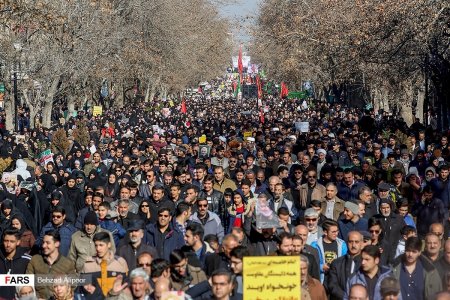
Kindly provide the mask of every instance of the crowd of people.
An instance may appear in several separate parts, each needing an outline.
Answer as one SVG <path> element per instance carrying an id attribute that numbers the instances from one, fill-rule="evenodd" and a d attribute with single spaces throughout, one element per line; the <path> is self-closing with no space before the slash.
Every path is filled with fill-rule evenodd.
<path id="1" fill-rule="evenodd" d="M 183 292 L 184 299 L 241 299 L 245 290 L 243 258 L 247 256 L 300 256 L 302 299 L 450 299 L 450 187 L 449 178 L 450 146 L 447 133 L 438 132 L 431 126 L 426 127 L 418 119 L 410 126 L 390 114 L 316 101 L 304 101 L 268 96 L 261 110 L 256 109 L 257 99 L 237 101 L 205 92 L 187 98 L 185 114 L 176 105 L 161 112 L 155 103 L 106 110 L 98 117 L 87 111 L 50 128 L 24 129 L 18 133 L 1 132 L 0 157 L 14 161 L 3 172 L 1 187 L 0 229 L 2 238 L 0 274 L 27 274 L 62 276 L 78 276 L 87 280 L 83 285 L 58 284 L 17 287 L 0 286 L 0 299 L 160 299 L 171 292 Z M 69 135 L 70 147 L 67 153 L 52 153 L 52 159 L 42 164 L 37 158 L 43 143 L 50 147 L 54 132 L 61 125 Z M 89 130 L 90 143 L 84 146 L 72 136 L 77 119 L 85 120 Z M 308 122 L 308 130 L 302 130 L 298 122 Z"/>

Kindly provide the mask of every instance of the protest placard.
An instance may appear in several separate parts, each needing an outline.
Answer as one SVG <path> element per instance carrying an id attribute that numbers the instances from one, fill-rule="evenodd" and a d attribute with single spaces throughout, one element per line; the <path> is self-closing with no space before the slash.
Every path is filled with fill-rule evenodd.
<path id="1" fill-rule="evenodd" d="M 93 109 L 93 116 L 95 116 L 102 115 L 103 111 L 102 106 L 94 106 Z"/>
<path id="2" fill-rule="evenodd" d="M 300 256 L 260 256 L 258 257 L 244 257 L 243 262 L 243 300 L 249 300 L 297 300 L 301 299 Z"/>
<path id="3" fill-rule="evenodd" d="M 42 152 L 38 155 L 38 160 L 41 166 L 45 166 L 48 162 L 53 162 L 53 157 L 50 149 L 48 149 Z"/>

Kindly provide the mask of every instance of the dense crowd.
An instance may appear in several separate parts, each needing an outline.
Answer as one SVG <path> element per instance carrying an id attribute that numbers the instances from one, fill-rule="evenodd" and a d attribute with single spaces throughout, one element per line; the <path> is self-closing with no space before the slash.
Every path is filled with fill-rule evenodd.
<path id="1" fill-rule="evenodd" d="M 257 99 L 237 101 L 206 92 L 186 98 L 186 114 L 175 105 L 164 110 L 154 109 L 159 103 L 143 104 L 108 110 L 98 117 L 86 112 L 60 122 L 62 116 L 56 110 L 53 117 L 59 124 L 53 128 L 28 129 L 25 125 L 19 133 L 4 132 L 0 145 L 0 157 L 14 160 L 2 175 L 0 227 L 2 238 L 0 274 L 28 274 L 61 276 L 78 275 L 88 281 L 83 285 L 55 284 L 18 287 L 0 287 L 0 299 L 160 299 L 168 291 L 183 291 L 185 299 L 241 299 L 245 288 L 242 280 L 244 256 L 300 256 L 302 299 L 450 299 L 450 223 L 449 219 L 450 189 L 449 176 L 450 146 L 447 133 L 437 132 L 430 119 L 426 128 L 418 119 L 410 126 L 390 113 L 347 107 L 340 103 L 291 100 L 268 96 L 261 110 L 256 109 Z M 69 153 L 52 153 L 52 160 L 40 165 L 38 158 L 42 143 L 50 147 L 54 133 L 59 125 L 69 134 Z M 72 136 L 77 119 L 87 122 L 90 140 L 88 145 L 83 145 Z M 297 122 L 308 122 L 308 130 L 300 130 Z"/>

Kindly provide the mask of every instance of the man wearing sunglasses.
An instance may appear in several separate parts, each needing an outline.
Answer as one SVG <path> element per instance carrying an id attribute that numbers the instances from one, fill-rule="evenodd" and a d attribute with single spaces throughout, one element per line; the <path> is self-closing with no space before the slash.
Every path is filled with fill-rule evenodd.
<path id="1" fill-rule="evenodd" d="M 169 260 L 170 254 L 173 250 L 178 249 L 185 245 L 184 238 L 183 234 L 179 230 L 177 226 L 173 226 L 172 220 L 171 209 L 163 205 L 157 212 L 157 219 L 156 223 L 151 223 L 146 226 L 145 231 L 145 240 L 147 245 L 151 246 L 156 248 L 159 257 L 164 259 Z"/>
<path id="2" fill-rule="evenodd" d="M 61 241 L 60 242 L 60 246 L 59 250 L 62 255 L 67 256 L 69 251 L 71 240 L 71 235 L 78 230 L 71 224 L 65 221 L 66 215 L 65 209 L 61 206 L 56 206 L 53 210 L 51 216 L 51 221 L 44 226 L 41 230 L 40 234 L 36 242 L 37 247 L 41 247 L 46 232 L 53 230 L 57 230 L 59 233 Z"/>

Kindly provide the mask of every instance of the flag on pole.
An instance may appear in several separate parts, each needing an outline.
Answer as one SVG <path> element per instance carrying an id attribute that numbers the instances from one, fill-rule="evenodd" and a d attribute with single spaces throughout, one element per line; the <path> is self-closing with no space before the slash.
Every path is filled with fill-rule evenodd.
<path id="1" fill-rule="evenodd" d="M 280 94 L 282 98 L 283 98 L 287 97 L 289 93 L 287 85 L 283 82 L 281 84 L 281 92 Z"/>
<path id="2" fill-rule="evenodd" d="M 256 76 L 257 91 L 258 99 L 262 99 L 263 94 L 262 89 L 261 80 L 259 75 Z"/>
<path id="3" fill-rule="evenodd" d="M 234 94 L 235 98 L 237 98 L 238 97 L 240 92 L 241 92 L 241 86 L 240 79 L 237 83 L 237 85 L 235 89 Z"/>
<path id="4" fill-rule="evenodd" d="M 186 114 L 187 114 L 187 110 L 186 106 L 185 99 L 183 98 L 181 106 L 181 113 Z"/>
<path id="5" fill-rule="evenodd" d="M 242 55 L 242 43 L 239 48 L 238 64 L 239 78 L 241 82 L 242 79 L 243 68 Z"/>

